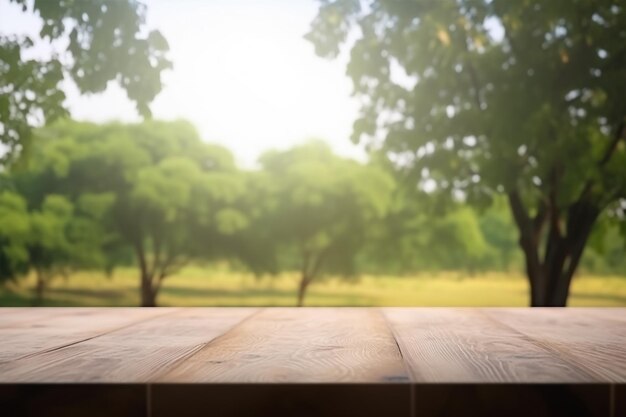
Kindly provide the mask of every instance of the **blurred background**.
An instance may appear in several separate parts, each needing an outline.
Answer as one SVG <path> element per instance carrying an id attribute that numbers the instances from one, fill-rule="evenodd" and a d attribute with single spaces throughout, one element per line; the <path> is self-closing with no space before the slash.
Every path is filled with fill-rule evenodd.
<path id="1" fill-rule="evenodd" d="M 604 0 L 567 0 L 511 2 L 506 0 L 254 0 L 145 0 L 92 0 L 88 1 L 0 0 L 0 306 L 279 306 L 626 306 L 626 9 L 620 2 Z"/>

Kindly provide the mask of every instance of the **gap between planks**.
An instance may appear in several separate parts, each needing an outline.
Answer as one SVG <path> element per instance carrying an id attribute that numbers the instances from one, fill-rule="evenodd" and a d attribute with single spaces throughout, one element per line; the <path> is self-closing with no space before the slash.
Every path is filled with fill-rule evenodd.
<path id="1" fill-rule="evenodd" d="M 273 308 L 267 309 L 185 308 L 168 310 L 160 315 L 161 309 L 135 309 L 133 314 L 145 314 L 149 316 L 86 338 L 25 355 L 13 360 L 24 366 L 7 366 L 11 361 L 0 363 L 0 378 L 13 382 L 99 382 L 266 382 L 474 382 L 624 382 L 626 357 L 621 342 L 626 340 L 626 327 L 621 326 L 621 317 L 603 309 L 531 310 L 496 308 L 492 309 L 408 308 Z M 48 320 L 56 324 L 37 336 L 42 328 L 23 324 L 15 325 L 23 330 L 32 329 L 38 344 L 52 330 L 64 329 L 71 323 L 80 324 L 78 331 L 57 335 L 68 340 L 92 331 L 87 325 L 92 318 L 105 317 L 109 326 L 116 322 L 113 317 L 126 309 L 87 309 L 80 312 L 91 312 L 77 321 L 65 310 Z M 0 329 L 3 336 L 14 329 Z M 116 363 L 108 356 L 119 354 Z M 26 337 L 13 346 L 25 343 Z"/>
<path id="2" fill-rule="evenodd" d="M 409 377 L 394 338 L 384 318 L 377 309 L 357 308 L 273 308 L 263 310 L 248 320 L 243 321 L 213 342 L 208 344 L 157 381 L 162 382 L 190 382 L 245 383 L 256 382 L 285 383 L 335 383 L 410 382 Z"/>
<path id="3" fill-rule="evenodd" d="M 382 311 L 387 317 L 397 339 L 404 358 L 408 362 L 413 382 L 440 383 L 482 383 L 505 382 L 533 383 L 570 382 L 598 382 L 597 372 L 592 374 L 551 352 L 547 352 L 544 347 L 538 346 L 533 338 L 481 316 L 476 309 L 466 308 L 386 308 Z"/>

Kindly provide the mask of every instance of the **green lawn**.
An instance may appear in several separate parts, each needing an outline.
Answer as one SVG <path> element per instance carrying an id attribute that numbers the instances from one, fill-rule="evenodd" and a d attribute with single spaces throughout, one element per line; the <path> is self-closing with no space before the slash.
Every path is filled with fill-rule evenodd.
<path id="1" fill-rule="evenodd" d="M 366 276 L 358 280 L 344 281 L 335 278 L 314 282 L 311 286 L 304 304 L 311 306 L 526 306 L 528 301 L 528 288 L 525 278 L 519 274 L 489 273 L 472 276 L 454 272 L 398 277 L 384 276 L 380 277 Z M 297 277 L 293 273 L 274 277 L 256 278 L 249 274 L 205 269 L 193 267 L 167 279 L 157 302 L 164 306 L 294 306 Z M 48 291 L 46 305 L 55 306 L 133 306 L 138 304 L 137 271 L 133 269 L 121 269 L 111 279 L 97 272 L 81 272 L 70 277 L 57 279 Z M 579 276 L 574 280 L 569 306 L 626 306 L 626 277 L 610 276 Z M 0 306 L 27 306 L 31 304 L 34 279 L 30 277 L 17 284 L 12 284 L 0 289 Z"/>

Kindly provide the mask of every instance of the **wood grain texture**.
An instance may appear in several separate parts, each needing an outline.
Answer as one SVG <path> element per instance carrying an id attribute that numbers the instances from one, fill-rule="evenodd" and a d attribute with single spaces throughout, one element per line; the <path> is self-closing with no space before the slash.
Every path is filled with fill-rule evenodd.
<path id="1" fill-rule="evenodd" d="M 56 307 L 52 308 L 46 307 L 37 308 L 19 307 L 6 307 L 4 308 L 0 308 L 0 329 L 10 327 L 21 326 L 27 323 L 35 322 L 44 319 L 48 319 L 53 316 L 77 315 L 77 308 L 70 308 Z M 96 308 L 79 308 L 79 310 L 85 314 L 98 309 Z"/>
<path id="2" fill-rule="evenodd" d="M 594 318 L 602 322 L 606 320 L 613 321 L 617 321 L 622 323 L 626 323 L 626 309 L 622 308 L 569 308 L 566 310 L 571 311 L 580 310 L 580 312 L 585 314 L 590 317 Z"/>
<path id="3" fill-rule="evenodd" d="M 603 312 L 597 309 L 575 308 L 561 309 L 543 308 L 524 311 L 517 309 L 486 309 L 482 310 L 484 314 L 537 341 L 557 355 L 583 369 L 588 373 L 595 376 L 595 379 L 607 382 L 626 383 L 626 323 L 616 318 L 617 309 L 607 309 Z M 598 319 L 603 316 L 607 318 Z"/>
<path id="4" fill-rule="evenodd" d="M 582 382 L 625 383 L 626 377 L 626 309 L 544 309 L 510 308 L 479 309 L 465 308 L 272 308 L 262 309 L 240 308 L 70 308 L 35 308 L 0 309 L 0 383 L 150 383 L 154 382 L 189 383 L 203 382 L 220 383 L 409 383 L 577 383 Z"/>
<path id="5" fill-rule="evenodd" d="M 207 309 L 190 308 L 157 317 L 69 346 L 0 365 L 0 381 L 25 382 L 104 382 L 121 383 L 146 382 L 163 373 L 253 313 L 258 309 L 240 308 L 211 308 Z M 111 311 L 110 316 L 117 315 Z"/>
<path id="6" fill-rule="evenodd" d="M 336 383 L 359 382 L 408 382 L 408 377 L 399 351 L 392 335 L 379 311 L 374 309 L 336 308 L 273 308 L 265 310 L 242 323 L 189 358 L 160 380 L 166 382 L 246 382 L 299 383 L 330 382 Z"/>
<path id="7" fill-rule="evenodd" d="M 538 383 L 595 381 L 596 377 L 537 344 L 530 338 L 486 317 L 475 309 L 421 308 L 389 308 L 384 310 L 412 374 L 413 380 L 417 382 L 478 383 L 507 382 Z"/>
<path id="8" fill-rule="evenodd" d="M 51 308 L 27 309 L 22 312 L 24 321 L 14 321 L 12 326 L 9 318 L 4 320 L 5 327 L 0 329 L 0 364 L 80 342 L 152 317 L 173 312 L 173 309 L 151 309 L 121 308 L 109 309 L 87 308 L 59 309 Z M 4 312 L 0 312 L 0 316 L 4 316 Z"/>

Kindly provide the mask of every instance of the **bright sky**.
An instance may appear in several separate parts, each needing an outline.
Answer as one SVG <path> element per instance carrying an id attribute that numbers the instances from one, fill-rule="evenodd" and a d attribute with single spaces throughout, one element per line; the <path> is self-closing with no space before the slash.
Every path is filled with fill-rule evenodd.
<path id="1" fill-rule="evenodd" d="M 357 114 L 358 104 L 350 95 L 352 89 L 350 80 L 345 76 L 346 56 L 330 62 L 315 56 L 312 44 L 302 38 L 318 10 L 315 0 L 145 0 L 148 6 L 148 26 L 160 30 L 169 41 L 174 68 L 164 76 L 165 87 L 152 106 L 154 117 L 165 119 L 185 118 L 194 123 L 205 140 L 222 144 L 229 148 L 242 166 L 251 167 L 262 152 L 272 148 L 287 148 L 310 138 L 325 139 L 338 154 L 362 158 L 365 153 L 349 141 L 352 124 Z M 122 90 L 112 84 L 105 94 L 81 97 L 72 86 L 68 86 L 68 104 L 74 118 L 99 122 L 117 119 L 127 121 L 139 120 L 133 105 Z M 38 32 L 37 20 L 25 18 L 14 5 L 9 6 L 6 0 L 0 0 L 0 31 L 5 33 Z"/>

